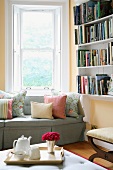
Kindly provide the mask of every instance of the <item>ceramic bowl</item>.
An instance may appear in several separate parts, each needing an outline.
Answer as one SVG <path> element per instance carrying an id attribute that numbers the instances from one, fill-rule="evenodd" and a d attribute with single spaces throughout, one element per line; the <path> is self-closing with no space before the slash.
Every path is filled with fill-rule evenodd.
<path id="1" fill-rule="evenodd" d="M 17 151 L 14 153 L 14 157 L 19 160 L 23 160 L 25 158 L 26 154 L 26 152 L 24 151 Z"/>

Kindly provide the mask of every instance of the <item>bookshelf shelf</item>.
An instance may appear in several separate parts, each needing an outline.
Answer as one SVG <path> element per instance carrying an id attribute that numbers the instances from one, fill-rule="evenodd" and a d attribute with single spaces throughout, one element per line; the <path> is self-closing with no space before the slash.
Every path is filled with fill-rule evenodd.
<path id="1" fill-rule="evenodd" d="M 91 66 L 79 67 L 76 68 L 80 69 L 87 69 L 94 68 L 92 69 L 99 68 L 109 67 L 107 68 L 112 67 L 113 67 L 113 65 L 104 65 L 102 66 Z"/>
<path id="2" fill-rule="evenodd" d="M 113 38 L 108 38 L 108 39 L 96 41 L 88 43 L 80 44 L 78 44 L 78 48 L 79 47 L 89 46 L 95 44 L 93 45 L 98 44 L 102 44 L 113 41 Z"/>
<path id="3" fill-rule="evenodd" d="M 92 24 L 99 23 L 113 17 L 113 14 L 111 14 L 111 15 L 97 19 L 87 23 L 82 24 L 82 25 L 87 26 Z"/>
<path id="4" fill-rule="evenodd" d="M 106 96 L 107 96 L 107 100 L 111 100 L 112 96 L 108 97 L 110 84 L 111 84 L 111 76 L 113 73 L 113 15 L 112 13 L 113 9 L 111 9 L 111 1 L 105 3 L 103 7 L 103 9 L 101 9 L 101 4 L 100 6 L 101 1 L 97 1 L 95 2 L 90 0 L 73 7 L 74 13 L 74 26 L 75 40 L 76 56 L 77 76 L 76 80 L 77 84 L 77 92 L 83 94 L 89 94 L 95 98 L 100 98 L 106 100 Z M 107 8 L 107 12 L 106 13 L 106 8 Z M 89 13 L 90 10 L 90 15 Z"/>

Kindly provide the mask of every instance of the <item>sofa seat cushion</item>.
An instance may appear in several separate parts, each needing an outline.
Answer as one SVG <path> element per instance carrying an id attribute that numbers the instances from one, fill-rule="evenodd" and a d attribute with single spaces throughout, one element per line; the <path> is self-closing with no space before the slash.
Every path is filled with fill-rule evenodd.
<path id="1" fill-rule="evenodd" d="M 10 120 L 5 120 L 5 127 L 24 127 L 22 126 L 27 127 L 34 127 L 38 126 L 36 127 L 49 126 L 59 125 L 68 124 L 66 125 L 71 124 L 75 124 L 80 122 L 84 122 L 82 121 L 83 117 L 81 114 L 80 117 L 77 119 L 75 119 L 70 117 L 66 117 L 66 119 L 52 119 L 54 120 L 48 119 L 39 119 L 31 118 L 31 116 L 29 115 L 25 117 L 17 117 Z"/>
<path id="2" fill-rule="evenodd" d="M 3 127 L 4 127 L 4 120 L 0 120 L 0 128 Z"/>

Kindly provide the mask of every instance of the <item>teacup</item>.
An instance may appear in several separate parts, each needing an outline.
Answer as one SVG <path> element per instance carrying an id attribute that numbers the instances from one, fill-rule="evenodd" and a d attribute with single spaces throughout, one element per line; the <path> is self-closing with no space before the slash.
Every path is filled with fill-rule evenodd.
<path id="1" fill-rule="evenodd" d="M 24 151 L 17 151 L 13 153 L 15 158 L 19 160 L 23 160 L 25 158 L 26 154 L 26 152 Z"/>
<path id="2" fill-rule="evenodd" d="M 40 151 L 38 146 L 31 146 L 30 152 L 29 155 L 29 159 L 40 159 Z"/>

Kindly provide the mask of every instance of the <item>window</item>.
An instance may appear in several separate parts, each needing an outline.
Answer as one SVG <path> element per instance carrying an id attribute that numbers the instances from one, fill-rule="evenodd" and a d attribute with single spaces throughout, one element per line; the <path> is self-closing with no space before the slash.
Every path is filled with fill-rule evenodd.
<path id="1" fill-rule="evenodd" d="M 6 33 L 8 38 L 8 42 L 6 45 L 6 75 L 7 79 L 6 84 L 6 90 L 11 91 L 15 91 L 23 89 L 30 89 L 37 90 L 48 89 L 52 89 L 63 90 L 68 91 L 69 80 L 68 73 L 69 75 L 68 56 L 68 52 L 65 56 L 65 54 L 68 50 L 68 43 L 64 42 L 66 39 L 68 40 L 68 36 L 64 38 L 64 32 L 68 29 L 63 27 L 67 24 L 63 25 L 63 21 L 64 15 L 63 11 L 65 11 L 64 4 L 60 3 L 50 4 L 38 4 L 33 5 L 33 0 L 29 6 L 26 2 L 22 2 L 18 4 L 16 0 L 14 0 L 8 4 L 8 1 L 6 0 L 10 14 L 9 16 L 6 11 L 7 16 L 6 20 L 12 18 L 12 24 L 8 26 L 6 22 L 6 24 L 9 28 Z M 10 80 L 10 85 L 7 84 Z M 66 86 L 63 88 L 64 84 Z M 65 48 L 65 50 L 62 49 Z"/>
<path id="2" fill-rule="evenodd" d="M 60 36 L 61 24 L 60 26 L 61 20 L 61 15 L 60 17 L 61 11 L 61 7 L 54 7 L 49 6 L 45 8 L 45 6 L 34 7 L 30 6 L 30 10 L 28 5 L 24 7 L 19 5 L 19 6 L 15 5 L 14 8 L 14 17 L 13 21 L 14 27 L 13 33 L 14 31 L 14 43 L 13 41 L 14 47 L 14 90 L 27 88 L 28 89 L 42 89 L 46 88 L 51 89 L 56 89 L 56 86 L 60 91 L 60 60 L 60 51 L 61 47 L 60 42 L 61 38 Z M 54 68 L 57 67 L 58 71 L 56 72 Z"/>

